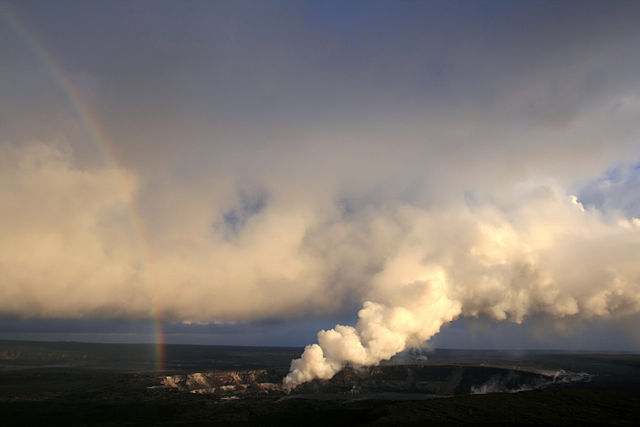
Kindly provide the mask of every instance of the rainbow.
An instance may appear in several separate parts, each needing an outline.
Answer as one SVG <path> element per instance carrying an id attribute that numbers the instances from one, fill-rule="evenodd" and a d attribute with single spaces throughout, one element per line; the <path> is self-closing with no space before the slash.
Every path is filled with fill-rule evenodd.
<path id="1" fill-rule="evenodd" d="M 149 252 L 144 225 L 136 210 L 134 203 L 130 200 L 128 186 L 119 164 L 115 151 L 102 125 L 94 112 L 68 77 L 58 62 L 45 47 L 38 36 L 27 24 L 16 11 L 11 9 L 7 3 L 0 1 L 0 16 L 28 48 L 59 89 L 88 135 L 104 159 L 105 165 L 112 173 L 116 186 L 127 202 L 127 207 L 131 230 L 136 239 L 142 264 L 147 273 L 153 323 L 155 367 L 157 371 L 165 371 L 165 355 L 162 312 L 157 300 L 154 296 L 154 284 L 149 269 Z"/>

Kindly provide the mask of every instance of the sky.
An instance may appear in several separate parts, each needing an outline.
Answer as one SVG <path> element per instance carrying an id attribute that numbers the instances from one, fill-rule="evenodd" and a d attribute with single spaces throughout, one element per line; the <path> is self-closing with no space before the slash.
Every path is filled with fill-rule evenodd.
<path id="1" fill-rule="evenodd" d="M 640 196 L 640 3 L 628 1 L 197 1 L 0 1 L 0 339 L 148 342 L 158 339 L 178 343 L 304 346 L 316 341 L 316 333 L 338 324 L 357 326 L 354 333 L 370 351 L 370 320 L 401 341 L 400 347 L 421 344 L 457 348 L 535 348 L 640 350 Z"/>

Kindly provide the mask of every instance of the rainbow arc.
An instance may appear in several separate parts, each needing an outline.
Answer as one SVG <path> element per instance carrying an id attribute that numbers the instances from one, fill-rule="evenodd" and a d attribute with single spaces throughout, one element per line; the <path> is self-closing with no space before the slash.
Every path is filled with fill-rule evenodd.
<path id="1" fill-rule="evenodd" d="M 154 283 L 151 268 L 149 246 L 147 242 L 144 224 L 130 196 L 129 186 L 117 159 L 116 152 L 104 128 L 91 106 L 83 99 L 81 92 L 67 75 L 56 59 L 41 41 L 36 32 L 31 29 L 21 16 L 4 2 L 0 2 L 0 16 L 9 26 L 29 50 L 42 67 L 43 72 L 47 74 L 65 98 L 69 106 L 86 132 L 89 138 L 104 160 L 105 166 L 112 172 L 115 188 L 122 194 L 123 200 L 127 201 L 127 209 L 131 229 L 137 243 L 141 264 L 146 274 L 154 328 L 155 363 L 157 371 L 163 371 L 165 367 L 164 338 L 162 324 L 162 311 L 154 292 Z"/>

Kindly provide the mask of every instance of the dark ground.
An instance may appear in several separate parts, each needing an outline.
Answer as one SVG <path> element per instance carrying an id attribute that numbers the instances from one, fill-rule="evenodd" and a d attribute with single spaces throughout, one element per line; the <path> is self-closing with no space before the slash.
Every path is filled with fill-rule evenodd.
<path id="1" fill-rule="evenodd" d="M 335 381 L 308 386 L 304 394 L 247 394 L 238 399 L 230 400 L 208 394 L 194 394 L 160 386 L 164 376 L 211 371 L 235 371 L 253 369 L 267 369 L 272 373 L 285 373 L 291 358 L 299 355 L 302 349 L 294 348 L 223 347 L 205 346 L 167 346 L 167 372 L 155 372 L 152 346 L 55 343 L 0 342 L 0 426 L 66 425 L 227 425 L 231 424 L 268 425 L 449 424 L 482 424 L 491 425 L 540 424 L 567 425 L 586 424 L 637 425 L 640 418 L 640 355 L 628 354 L 509 353 L 481 351 L 439 350 L 429 355 L 429 361 L 416 364 L 378 368 L 376 380 L 380 391 L 394 380 L 395 371 L 432 372 L 464 368 L 466 373 L 460 384 L 497 369 L 522 372 L 560 369 L 591 374 L 588 381 L 553 384 L 543 389 L 523 392 L 444 396 L 421 398 L 409 389 L 406 394 L 366 393 L 359 396 L 342 392 Z M 322 394 L 330 385 L 333 394 Z"/>

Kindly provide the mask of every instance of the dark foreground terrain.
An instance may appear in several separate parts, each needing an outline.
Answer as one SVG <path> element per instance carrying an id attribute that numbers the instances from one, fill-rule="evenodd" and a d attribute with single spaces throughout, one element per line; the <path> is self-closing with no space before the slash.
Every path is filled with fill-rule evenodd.
<path id="1" fill-rule="evenodd" d="M 640 354 L 577 354 L 537 352 L 517 353 L 484 351 L 437 350 L 425 356 L 406 355 L 377 367 L 358 369 L 348 367 L 331 380 L 306 383 L 288 394 L 279 386 L 291 359 L 301 354 L 301 348 L 228 347 L 171 345 L 166 347 L 166 362 L 160 372 L 156 369 L 153 346 L 59 343 L 0 342 L 0 425 L 217 425 L 240 424 L 258 425 L 457 424 L 551 424 L 555 425 L 596 424 L 637 425 L 640 415 Z"/>

